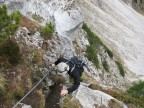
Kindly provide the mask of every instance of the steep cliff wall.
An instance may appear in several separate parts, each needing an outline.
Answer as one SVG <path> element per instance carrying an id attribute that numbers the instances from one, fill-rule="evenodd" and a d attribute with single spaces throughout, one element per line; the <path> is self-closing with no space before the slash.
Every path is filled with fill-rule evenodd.
<path id="1" fill-rule="evenodd" d="M 137 75 L 141 75 L 141 78 L 144 74 L 143 63 L 142 63 L 144 59 L 143 56 L 144 52 L 143 49 L 144 43 L 143 45 L 144 36 L 144 32 L 142 28 L 144 28 L 144 17 L 131 8 L 131 6 L 126 5 L 123 1 L 119 0 L 106 0 L 108 1 L 102 0 L 86 0 L 80 1 L 78 0 L 79 5 L 81 8 L 81 12 L 84 17 L 84 21 L 88 23 L 89 26 L 102 40 L 114 53 L 125 65 L 125 66 L 129 71 L 130 72 L 136 73 Z"/>

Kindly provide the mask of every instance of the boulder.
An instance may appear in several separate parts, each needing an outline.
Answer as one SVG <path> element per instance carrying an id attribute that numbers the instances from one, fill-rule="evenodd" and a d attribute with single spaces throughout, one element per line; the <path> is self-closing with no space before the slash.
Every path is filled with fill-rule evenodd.
<path id="1" fill-rule="evenodd" d="M 75 94 L 75 98 L 77 98 L 81 104 L 83 108 L 95 108 L 97 106 L 104 106 L 104 108 L 110 108 L 109 103 L 113 100 L 120 106 L 122 107 L 120 108 L 127 108 L 127 106 L 123 103 L 117 100 L 111 96 L 105 93 L 98 90 L 93 90 L 89 88 L 82 85 L 81 84 Z"/>

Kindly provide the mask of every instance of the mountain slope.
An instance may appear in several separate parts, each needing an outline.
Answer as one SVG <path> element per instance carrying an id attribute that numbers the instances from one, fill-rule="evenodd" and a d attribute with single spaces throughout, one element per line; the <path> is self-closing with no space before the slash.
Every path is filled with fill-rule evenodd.
<path id="1" fill-rule="evenodd" d="M 15 81 L 19 81 L 20 84 L 28 80 L 28 84 L 25 83 L 26 87 L 21 89 L 24 92 L 26 92 L 32 88 L 32 86 L 48 72 L 48 68 L 59 56 L 63 56 L 69 58 L 75 55 L 82 57 L 87 63 L 91 71 L 90 73 L 85 69 L 83 82 L 87 85 L 94 83 L 95 85 L 99 84 L 101 89 L 100 91 L 94 91 L 87 87 L 80 86 L 77 92 L 76 97 L 80 102 L 82 106 L 91 107 L 89 108 L 99 105 L 103 105 L 108 107 L 108 104 L 112 102 L 107 100 L 113 100 L 115 96 L 120 100 L 125 99 L 127 105 L 127 102 L 131 103 L 135 102 L 137 106 L 137 101 L 126 97 L 124 93 L 121 98 L 122 93 L 118 94 L 117 93 L 111 94 L 114 93 L 110 90 L 124 90 L 130 85 L 130 81 L 127 79 L 128 75 L 133 76 L 129 79 L 133 81 L 133 78 L 142 78 L 143 70 L 143 63 L 142 65 L 144 59 L 143 54 L 144 54 L 143 49 L 144 44 L 143 43 L 144 39 L 142 29 L 144 25 L 144 21 L 143 17 L 123 2 L 119 0 L 106 0 L 77 0 L 77 2 L 74 0 L 23 0 L 25 1 L 17 0 L 4 0 L 6 5 L 9 13 L 16 11 L 20 11 L 23 16 L 22 17 L 20 22 L 20 26 L 15 36 L 16 41 L 20 48 L 21 53 L 23 56 L 21 63 L 21 65 L 28 68 L 26 72 L 24 67 L 20 67 L 12 66 L 12 68 L 16 68 L 15 71 L 20 74 L 16 75 L 13 71 L 9 70 L 13 77 L 9 81 L 14 83 L 10 84 L 17 89 L 12 90 L 15 91 L 19 91 L 18 88 L 20 87 Z M 35 108 L 40 106 L 44 106 L 45 99 L 44 95 L 47 96 L 47 99 L 52 99 L 51 94 L 55 99 L 56 93 L 51 93 L 50 90 L 50 86 L 55 86 L 48 75 L 46 79 L 42 84 L 42 86 L 37 88 L 36 92 L 31 96 L 26 98 L 26 100 L 22 103 L 28 104 Z M 16 103 L 18 99 L 23 97 L 22 93 L 19 98 L 13 92 L 11 93 L 14 98 L 11 98 L 11 102 L 9 102 L 11 106 Z M 52 25 L 52 33 L 45 31 L 41 31 L 42 28 L 49 28 L 48 24 Z M 48 102 L 55 106 L 55 102 L 59 106 L 58 100 L 59 102 L 59 94 L 57 99 L 52 104 L 50 101 Z M 125 74 L 125 67 L 129 73 Z M 135 76 L 132 72 L 142 76 Z M 2 70 L 3 72 L 7 71 L 7 67 L 6 69 Z M 83 103 L 83 102 L 91 105 L 88 106 Z M 88 25 L 87 29 L 83 25 Z M 103 104 L 101 99 L 105 99 Z M 122 69 L 123 64 L 126 66 Z M 0 105 L 4 103 L 2 100 Z M 99 88 L 96 85 L 96 90 Z M 23 77 L 24 73 L 27 75 Z M 44 36 L 48 36 L 45 39 Z M 111 52 L 110 56 L 108 52 Z M 122 74 L 120 70 L 123 70 Z M 53 88 L 51 91 L 55 91 Z M 88 96 L 86 97 L 80 98 L 84 96 Z M 91 99 L 85 99 L 88 97 Z M 120 108 L 123 103 L 119 102 L 121 103 Z M 107 94 L 112 95 L 108 96 Z M 78 4 L 80 7 L 79 9 Z M 112 51 L 114 54 L 113 56 Z"/>
<path id="2" fill-rule="evenodd" d="M 143 32 L 144 24 L 144 17 L 138 13 L 129 6 L 124 3 L 123 1 L 119 0 L 82 0 L 84 1 L 77 0 L 78 3 L 81 8 L 81 10 L 85 20 L 93 31 L 94 32 L 99 36 L 102 40 L 115 54 L 124 64 L 127 69 L 131 72 L 138 74 L 136 75 L 141 75 L 141 78 L 144 78 L 144 63 L 143 65 L 144 57 L 144 49 L 143 51 L 144 43 L 144 30 Z"/>

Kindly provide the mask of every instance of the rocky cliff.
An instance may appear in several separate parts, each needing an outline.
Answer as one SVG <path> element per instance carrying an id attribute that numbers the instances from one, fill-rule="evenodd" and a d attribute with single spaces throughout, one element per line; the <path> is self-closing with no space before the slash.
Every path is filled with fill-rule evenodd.
<path id="1" fill-rule="evenodd" d="M 143 58 L 144 50 L 143 52 L 144 40 L 144 33 L 142 29 L 144 26 L 144 17 L 139 14 L 121 0 L 106 0 L 108 1 L 102 0 L 62 0 L 23 0 L 25 1 L 17 0 L 5 0 L 1 4 L 6 4 L 9 14 L 15 11 L 19 11 L 23 16 L 21 20 L 20 26 L 16 34 L 15 38 L 20 47 L 20 48 L 24 55 L 24 59 L 29 63 L 33 65 L 33 70 L 35 75 L 40 72 L 44 75 L 47 71 L 48 67 L 61 55 L 67 58 L 69 58 L 75 55 L 79 56 L 85 60 L 92 71 L 90 73 L 86 71 L 84 72 L 89 76 L 85 80 L 87 84 L 94 83 L 99 83 L 99 85 L 106 89 L 114 88 L 124 90 L 129 86 L 130 82 L 135 80 L 144 78 L 143 64 L 144 56 Z M 98 107 L 98 105 L 103 105 L 104 108 L 110 107 L 109 104 L 110 100 L 115 99 L 110 96 L 99 91 L 92 90 L 86 86 L 80 86 L 74 97 L 78 99 L 81 104 L 84 108 L 91 108 Z M 88 46 L 91 46 L 91 43 L 88 37 L 88 33 L 83 27 L 83 22 L 87 24 L 88 27 L 101 41 L 96 49 L 97 53 L 95 53 L 99 62 L 99 66 L 93 63 L 93 61 L 88 58 L 87 52 Z M 49 39 L 44 39 L 40 30 L 41 26 L 45 26 L 45 24 L 51 22 L 55 27 L 55 31 Z M 45 91 L 49 89 L 49 88 L 53 83 L 48 76 L 44 85 L 46 89 Z M 121 75 L 118 63 L 121 63 L 124 69 L 125 74 Z M 120 106 L 126 108 L 127 106 L 121 102 L 117 100 L 116 101 Z M 111 51 L 113 54 L 112 58 L 107 51 Z M 27 104 L 32 104 L 27 101 L 24 102 Z M 15 78 L 17 79 L 19 78 L 22 80 L 21 76 Z M 85 95 L 89 92 L 89 96 Z"/>
<path id="2" fill-rule="evenodd" d="M 131 6 L 126 5 L 123 1 L 119 0 L 109 1 L 103 1 L 95 0 L 97 1 L 89 0 L 85 0 L 83 1 L 78 1 L 79 4 L 81 8 L 82 13 L 84 17 L 84 21 L 88 23 L 91 28 L 102 40 L 112 51 L 119 59 L 121 59 L 125 66 L 128 70 L 131 74 L 131 72 L 143 76 L 143 65 L 142 67 L 143 50 L 141 49 L 143 45 L 143 30 L 142 30 L 144 23 L 144 19 L 142 15 L 141 15 L 131 8 Z"/>

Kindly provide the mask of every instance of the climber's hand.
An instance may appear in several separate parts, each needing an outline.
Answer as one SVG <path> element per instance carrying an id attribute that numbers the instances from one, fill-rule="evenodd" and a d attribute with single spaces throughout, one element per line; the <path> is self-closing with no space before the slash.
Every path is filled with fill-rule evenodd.
<path id="1" fill-rule="evenodd" d="M 61 91 L 60 95 L 62 96 L 66 96 L 64 95 L 68 94 L 68 90 L 61 90 Z"/>

